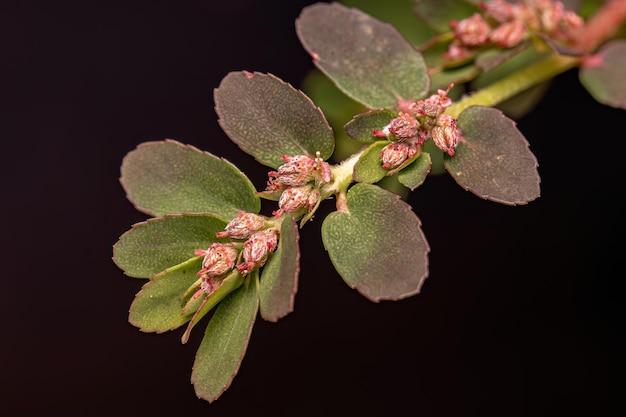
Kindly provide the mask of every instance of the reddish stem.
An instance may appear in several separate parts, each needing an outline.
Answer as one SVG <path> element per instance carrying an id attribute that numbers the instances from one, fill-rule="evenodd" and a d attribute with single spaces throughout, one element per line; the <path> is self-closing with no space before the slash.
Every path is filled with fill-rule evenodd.
<path id="1" fill-rule="evenodd" d="M 626 0 L 608 0 L 602 7 L 587 23 L 577 36 L 576 43 L 577 49 L 583 52 L 591 52 L 598 46 L 616 33 L 620 26 L 626 19 Z"/>

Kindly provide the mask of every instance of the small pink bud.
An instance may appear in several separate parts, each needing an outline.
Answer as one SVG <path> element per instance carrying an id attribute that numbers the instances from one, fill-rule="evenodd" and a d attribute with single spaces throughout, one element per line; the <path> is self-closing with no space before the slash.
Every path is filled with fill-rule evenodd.
<path id="1" fill-rule="evenodd" d="M 284 213 L 288 213 L 296 211 L 303 208 L 310 210 L 315 207 L 320 197 L 320 193 L 319 190 L 310 185 L 299 187 L 295 187 L 287 189 L 281 194 L 279 201 L 279 210 L 275 211 L 273 215 L 278 216 Z"/>
<path id="2" fill-rule="evenodd" d="M 525 26 L 521 21 L 516 20 L 507 23 L 503 23 L 490 34 L 490 41 L 495 44 L 502 47 L 509 48 L 518 45 L 522 40 L 527 32 Z"/>
<path id="3" fill-rule="evenodd" d="M 470 46 L 478 46 L 484 43 L 487 39 L 491 28 L 479 13 L 475 13 L 470 17 L 462 20 L 457 23 L 453 29 L 454 31 L 455 38 L 459 40 L 462 44 Z"/>
<path id="4" fill-rule="evenodd" d="M 419 127 L 419 123 L 415 117 L 407 113 L 403 112 L 397 117 L 392 120 L 389 125 L 389 131 L 399 140 L 403 140 L 411 138 L 416 136 L 418 132 Z"/>
<path id="5" fill-rule="evenodd" d="M 513 18 L 513 9 L 512 5 L 505 0 L 493 0 L 489 2 L 481 2 L 480 7 L 485 10 L 487 14 L 497 21 L 501 23 L 507 22 Z"/>
<path id="6" fill-rule="evenodd" d="M 249 273 L 254 269 L 262 267 L 268 259 L 269 254 L 276 250 L 278 239 L 278 233 L 274 230 L 270 229 L 254 233 L 244 244 L 243 250 L 242 252 L 243 262 L 237 265 L 237 269 L 244 275 Z"/>
<path id="7" fill-rule="evenodd" d="M 285 155 L 282 159 L 286 162 L 279 167 L 277 171 L 272 171 L 268 174 L 270 178 L 267 185 L 267 191 L 275 191 L 290 187 L 296 187 L 301 186 L 313 181 L 320 183 L 325 183 L 331 181 L 331 172 L 329 164 L 325 162 L 319 157 L 314 158 L 307 155 L 297 155 L 292 157 Z"/>
<path id="8" fill-rule="evenodd" d="M 540 23 L 543 31 L 549 33 L 554 32 L 558 27 L 565 11 L 563 3 L 556 1 L 543 1 L 537 2 L 536 13 L 538 14 Z"/>
<path id="9" fill-rule="evenodd" d="M 443 114 L 438 117 L 436 126 L 431 130 L 431 135 L 436 146 L 445 152 L 450 156 L 454 156 L 456 147 L 462 136 L 460 130 L 458 129 L 456 120 L 453 117 Z"/>
<path id="10" fill-rule="evenodd" d="M 392 170 L 402 165 L 407 160 L 413 157 L 417 153 L 417 149 L 414 145 L 402 142 L 393 142 L 384 147 L 381 151 L 380 155 L 382 167 L 387 170 Z"/>
<path id="11" fill-rule="evenodd" d="M 454 41 L 450 43 L 450 44 L 444 58 L 449 61 L 461 61 L 467 58 L 470 54 L 469 50 L 465 46 L 461 45 L 459 41 Z"/>
<path id="12" fill-rule="evenodd" d="M 204 256 L 201 269 L 198 274 L 200 277 L 215 277 L 220 276 L 233 269 L 239 251 L 230 244 L 212 243 L 207 250 L 196 250 L 195 253 L 198 256 Z"/>
<path id="13" fill-rule="evenodd" d="M 431 95 L 428 99 L 418 100 L 415 105 L 414 109 L 417 115 L 431 117 L 436 117 L 443 113 L 447 107 L 448 107 L 452 104 L 452 100 L 447 95 L 453 85 L 451 84 L 446 91 L 439 89 L 436 94 Z"/>
<path id="14" fill-rule="evenodd" d="M 246 239 L 253 233 L 263 228 L 266 219 L 262 216 L 251 213 L 240 211 L 235 218 L 228 223 L 224 231 L 216 233 L 216 237 L 223 238 L 228 237 L 236 239 Z"/>

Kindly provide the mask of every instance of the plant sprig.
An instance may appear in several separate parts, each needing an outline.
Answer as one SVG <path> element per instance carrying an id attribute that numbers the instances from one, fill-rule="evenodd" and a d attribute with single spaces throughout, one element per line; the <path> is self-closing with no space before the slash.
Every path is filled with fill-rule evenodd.
<path id="1" fill-rule="evenodd" d="M 143 143 L 123 160 L 121 182 L 130 201 L 140 210 L 155 217 L 132 227 L 113 247 L 113 260 L 129 277 L 149 279 L 131 304 L 129 321 L 143 331 L 160 333 L 188 325 L 181 339 L 185 344 L 193 328 L 213 309 L 193 367 L 192 380 L 197 395 L 211 403 L 226 390 L 240 367 L 258 311 L 265 320 L 277 321 L 293 311 L 300 267 L 298 220 L 302 228 L 324 200 L 335 199 L 336 209 L 322 221 L 322 240 L 332 262 L 344 282 L 372 301 L 398 300 L 418 293 L 427 277 L 429 248 L 418 217 L 399 196 L 379 186 L 384 178 L 392 178 L 414 191 L 429 177 L 445 169 L 461 187 L 485 199 L 509 205 L 527 204 L 540 196 L 538 162 L 515 123 L 496 107 L 572 68 L 579 67 L 581 82 L 599 102 L 626 109 L 626 86 L 623 69 L 626 63 L 626 42 L 617 39 L 595 49 L 607 37 L 598 35 L 594 45 L 581 47 L 577 31 L 586 30 L 578 16 L 553 0 L 527 0 L 517 7 L 497 0 L 480 6 L 464 0 L 416 1 L 416 10 L 438 33 L 418 50 L 392 26 L 358 10 L 338 4 L 318 4 L 305 8 L 296 22 L 296 32 L 318 68 L 362 111 L 334 133 L 324 113 L 303 93 L 274 75 L 243 71 L 228 73 L 214 93 L 219 125 L 240 148 L 271 169 L 266 189 L 258 191 L 244 173 L 226 160 L 172 140 Z M 359 148 L 337 164 L 329 163 L 339 138 L 350 138 Z M 260 215 L 260 197 L 279 202 L 272 216 Z M 462 86 L 485 86 L 462 98 Z M 334 125 L 341 119 L 329 113 Z"/>

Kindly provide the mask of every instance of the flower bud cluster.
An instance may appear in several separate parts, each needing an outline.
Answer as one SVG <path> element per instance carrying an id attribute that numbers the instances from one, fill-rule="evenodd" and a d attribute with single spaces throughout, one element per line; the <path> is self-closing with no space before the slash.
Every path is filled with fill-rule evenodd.
<path id="1" fill-rule="evenodd" d="M 505 0 L 494 0 L 480 3 L 484 14 L 477 13 L 460 21 L 452 21 L 450 25 L 453 31 L 455 40 L 450 43 L 446 56 L 449 61 L 460 61 L 471 55 L 472 49 L 488 44 L 492 44 L 505 48 L 510 48 L 519 44 L 527 35 L 529 31 L 539 33 L 558 41 L 567 43 L 573 41 L 577 30 L 584 24 L 583 20 L 574 12 L 566 10 L 562 2 L 557 0 L 523 0 L 516 3 L 510 3 Z"/>
<path id="2" fill-rule="evenodd" d="M 453 157 L 457 145 L 461 138 L 461 133 L 456 124 L 456 120 L 443 112 L 453 103 L 448 94 L 452 85 L 446 90 L 441 90 L 425 99 L 414 101 L 399 101 L 398 106 L 400 111 L 398 116 L 382 129 L 372 131 L 373 136 L 389 139 L 392 143 L 384 147 L 380 154 L 382 167 L 387 170 L 392 170 L 399 167 L 417 154 L 421 145 L 431 136 L 438 147 Z"/>
<path id="3" fill-rule="evenodd" d="M 309 212 L 315 208 L 320 200 L 320 188 L 332 180 L 332 174 L 330 165 L 320 158 L 319 154 L 314 158 L 308 155 L 282 156 L 285 163 L 279 167 L 277 171 L 272 171 L 268 174 L 269 178 L 266 191 L 281 191 L 279 202 L 279 209 L 272 213 L 277 217 L 285 213 L 291 213 L 303 209 Z"/>
<path id="4" fill-rule="evenodd" d="M 217 243 L 213 243 L 205 250 L 199 249 L 194 252 L 198 256 L 203 256 L 202 266 L 198 274 L 201 279 L 200 290 L 205 293 L 210 294 L 216 290 L 219 286 L 219 279 L 234 268 L 239 252 L 232 244 Z"/>
<path id="5" fill-rule="evenodd" d="M 266 262 L 270 254 L 276 250 L 278 242 L 278 234 L 276 230 L 272 229 L 255 232 L 244 244 L 242 254 L 243 261 L 237 265 L 237 268 L 241 274 L 245 275 L 258 268 L 262 267 Z"/>

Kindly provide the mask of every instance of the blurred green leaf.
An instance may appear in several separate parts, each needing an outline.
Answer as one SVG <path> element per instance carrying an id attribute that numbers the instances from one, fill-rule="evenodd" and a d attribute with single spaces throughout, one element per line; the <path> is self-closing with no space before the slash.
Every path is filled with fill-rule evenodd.
<path id="1" fill-rule="evenodd" d="M 476 67 L 472 65 L 467 65 L 461 67 L 434 72 L 431 76 L 431 92 L 435 93 L 437 89 L 446 89 L 451 83 L 455 83 L 455 88 L 459 88 L 461 84 L 471 80 L 480 74 L 480 70 Z"/>
<path id="2" fill-rule="evenodd" d="M 417 16 L 413 14 L 414 0 L 344 0 L 340 3 L 356 8 L 382 21 L 390 23 L 410 42 L 414 45 L 418 45 L 427 41 L 431 38 L 436 35 L 436 32 Z"/>
<path id="3" fill-rule="evenodd" d="M 580 71 L 580 81 L 594 98 L 599 102 L 606 105 L 618 108 L 626 109 L 626 41 L 617 40 L 610 42 L 602 47 L 595 56 L 588 60 L 583 66 Z"/>
<path id="4" fill-rule="evenodd" d="M 334 266 L 349 286 L 356 289 L 363 295 L 373 301 L 401 299 L 417 293 L 428 273 L 428 254 L 429 248 L 421 229 L 419 220 L 412 211 L 409 205 L 401 201 L 399 197 L 374 185 L 366 184 L 356 184 L 347 192 L 347 210 L 330 214 L 324 221 L 322 227 L 322 239 Z"/>
<path id="5" fill-rule="evenodd" d="M 220 304 L 208 325 L 203 339 L 196 355 L 191 379 L 198 397 L 211 402 L 217 399 L 230 385 L 239 368 L 246 351 L 258 309 L 258 274 L 254 271 L 246 280 L 243 286 L 231 294 Z"/>
<path id="6" fill-rule="evenodd" d="M 186 214 L 184 215 L 168 215 L 136 224 L 128 231 L 122 235 L 113 248 L 113 261 L 129 276 L 139 278 L 148 278 L 171 266 L 176 265 L 194 256 L 194 250 L 208 247 L 212 242 L 221 241 L 215 237 L 215 233 L 223 229 L 227 223 L 210 215 L 196 214 Z"/>
<path id="7" fill-rule="evenodd" d="M 423 151 L 416 160 L 398 173 L 398 181 L 413 191 L 424 182 L 431 168 L 431 159 L 429 154 Z"/>
<path id="8" fill-rule="evenodd" d="M 191 316 L 182 315 L 183 302 L 181 297 L 190 286 L 198 279 L 197 274 L 201 266 L 202 257 L 194 257 L 180 264 L 165 270 L 146 283 L 137 294 L 130 307 L 129 322 L 144 332 L 155 332 L 160 333 L 178 328 L 189 320 Z"/>
<path id="9" fill-rule="evenodd" d="M 479 75 L 471 84 L 473 89 L 478 90 L 487 86 L 521 69 L 546 57 L 547 53 L 538 51 L 534 47 L 530 47 L 508 58 L 491 69 Z M 519 119 L 532 110 L 541 99 L 547 90 L 548 83 L 542 87 L 536 86 L 517 95 L 502 103 L 496 107 L 506 112 L 507 115 L 515 119 Z"/>
<path id="10" fill-rule="evenodd" d="M 468 1 L 462 0 L 415 0 L 415 7 L 414 9 L 418 16 L 422 18 L 425 22 L 438 32 L 445 32 L 450 30 L 450 22 L 453 20 L 461 20 L 470 16 L 474 13 L 479 11 L 478 7 Z"/>
<path id="11" fill-rule="evenodd" d="M 516 127 L 514 122 L 497 109 L 479 106 L 472 106 L 462 112 L 458 120 L 458 125 L 463 134 L 464 140 L 459 143 L 455 156 L 445 160 L 445 167 L 459 185 L 482 198 L 509 205 L 525 204 L 539 197 L 540 193 L 540 180 L 537 168 L 538 164 L 536 158 L 529 149 L 529 144 Z"/>
<path id="12" fill-rule="evenodd" d="M 550 80 L 536 85 L 502 102 L 498 104 L 497 108 L 501 110 L 509 117 L 515 120 L 519 120 L 535 108 L 540 101 L 544 97 L 550 86 Z"/>
<path id="13" fill-rule="evenodd" d="M 334 150 L 334 138 L 332 130 L 321 111 L 305 94 L 271 74 L 251 73 L 243 71 L 228 73 L 214 93 L 215 103 L 220 125 L 232 140 L 243 150 L 253 156 L 261 163 L 275 168 L 284 163 L 282 155 L 290 155 L 307 154 L 313 156 L 319 151 L 322 158 L 328 159 Z"/>
<path id="14" fill-rule="evenodd" d="M 325 4 L 319 3 L 304 9 L 296 22 L 297 33 L 305 48 L 312 56 L 317 67 L 334 81 L 343 92 L 370 108 L 395 108 L 398 99 L 414 99 L 422 97 L 428 91 L 429 81 L 425 64 L 422 57 L 391 25 L 383 23 L 360 11 L 337 4 Z"/>
<path id="15" fill-rule="evenodd" d="M 397 112 L 386 110 L 372 110 L 367 112 L 356 115 L 346 124 L 344 128 L 346 132 L 351 138 L 363 143 L 370 143 L 379 140 L 379 138 L 374 137 L 372 133 L 374 129 L 382 129 L 391 122 L 391 120 L 397 117 Z"/>
<path id="16" fill-rule="evenodd" d="M 140 210 L 151 215 L 161 215 L 175 213 L 210 213 L 222 220 L 229 221 L 241 210 L 257 213 L 260 209 L 260 202 L 253 185 L 247 177 L 233 165 L 224 159 L 172 140 L 143 143 L 125 156 L 121 169 L 122 175 L 120 180 L 127 194 L 128 199 Z"/>
<path id="17" fill-rule="evenodd" d="M 263 269 L 261 277 L 259 290 L 260 304 L 260 314 L 266 320 L 275 322 L 293 311 L 295 298 L 297 290 L 300 267 L 299 235 L 297 225 L 291 217 L 285 217 L 282 222 L 280 233 L 279 245 L 276 251 L 271 257 Z"/>

